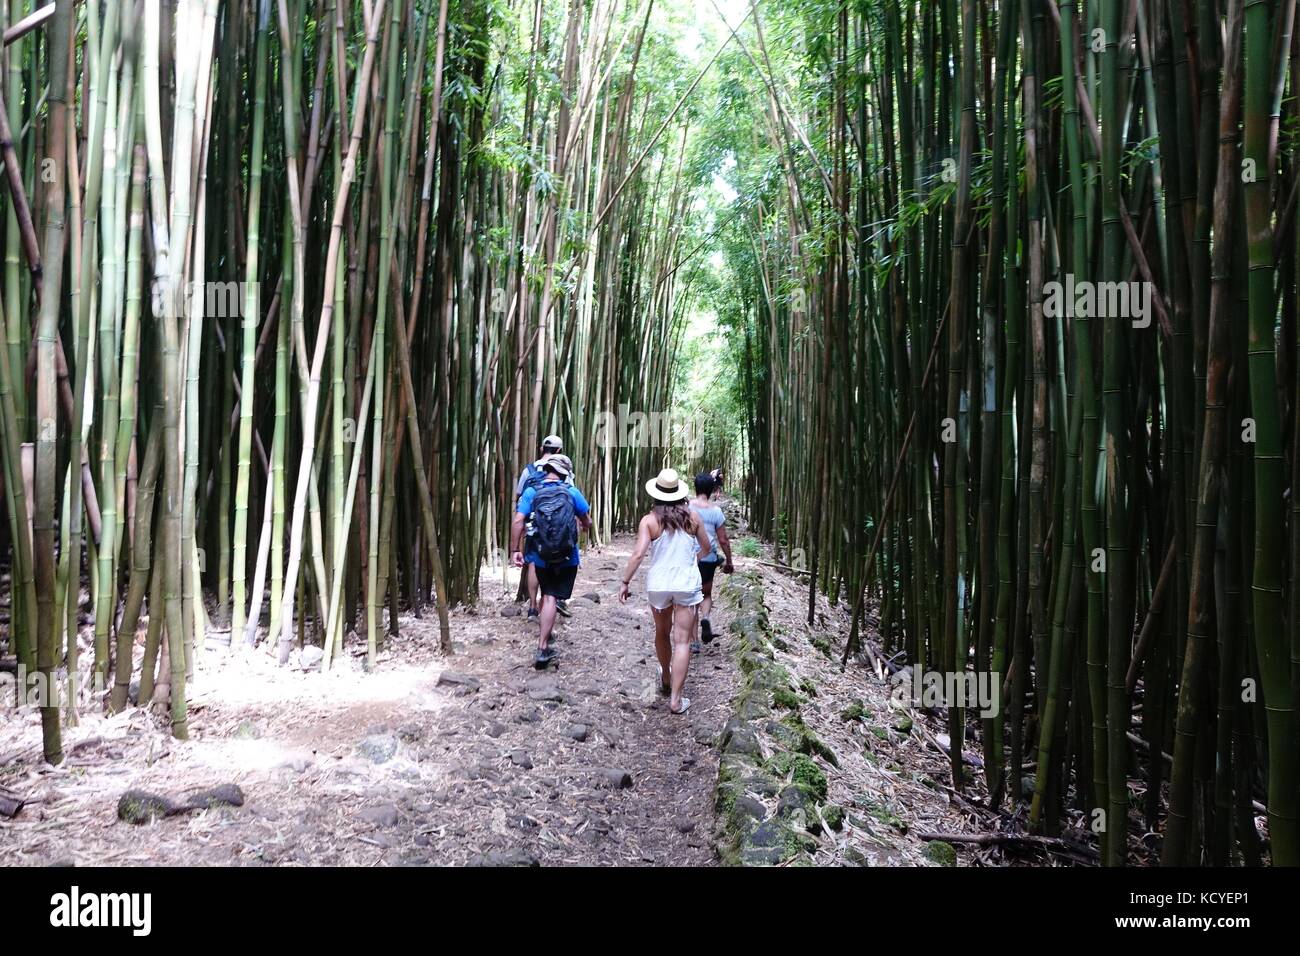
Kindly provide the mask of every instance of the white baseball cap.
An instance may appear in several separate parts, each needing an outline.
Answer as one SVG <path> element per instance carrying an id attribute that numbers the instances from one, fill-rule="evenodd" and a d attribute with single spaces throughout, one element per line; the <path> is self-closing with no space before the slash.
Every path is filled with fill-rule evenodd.
<path id="1" fill-rule="evenodd" d="M 560 451 L 563 447 L 562 439 L 557 435 L 549 435 L 542 440 L 542 448 L 546 450 Z"/>

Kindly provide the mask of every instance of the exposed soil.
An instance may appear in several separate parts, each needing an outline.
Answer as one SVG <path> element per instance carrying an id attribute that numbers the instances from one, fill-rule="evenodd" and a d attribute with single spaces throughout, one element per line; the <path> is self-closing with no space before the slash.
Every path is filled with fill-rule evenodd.
<path id="1" fill-rule="evenodd" d="M 616 590 L 631 540 L 618 538 L 611 547 L 585 555 L 569 618 L 557 626 L 558 660 L 543 674 L 531 667 L 537 629 L 512 602 L 514 586 L 485 578 L 481 605 L 451 615 L 456 652 L 450 660 L 436 655 L 436 622 L 407 616 L 369 675 L 349 658 L 326 675 L 277 666 L 259 652 L 226 662 L 208 654 L 195 683 L 188 743 L 172 740 L 161 718 L 138 709 L 111 718 L 89 715 L 67 733 L 69 757 L 56 769 L 39 762 L 39 723 L 35 712 L 0 714 L 0 784 L 29 799 L 16 819 L 0 822 L 0 863 L 347 864 L 490 863 L 702 865 L 712 863 L 712 795 L 718 763 L 713 745 L 735 682 L 734 664 L 720 639 L 694 658 L 687 688 L 693 704 L 687 716 L 672 716 L 658 691 L 652 624 L 643 597 L 619 607 Z M 210 810 L 136 827 L 116 820 L 119 795 L 130 787 L 179 798 L 194 790 L 227 782 L 238 783 L 248 800 L 242 808 Z M 725 628 L 726 612 L 720 608 L 714 619 Z"/>

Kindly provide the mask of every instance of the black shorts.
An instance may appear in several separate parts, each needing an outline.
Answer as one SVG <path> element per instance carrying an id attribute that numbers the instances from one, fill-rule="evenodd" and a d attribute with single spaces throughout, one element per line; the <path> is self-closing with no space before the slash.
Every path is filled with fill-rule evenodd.
<path id="1" fill-rule="evenodd" d="M 540 565 L 534 565 L 537 575 L 539 590 L 544 595 L 549 595 L 561 600 L 566 600 L 571 597 L 578 569 L 578 565 L 551 567 Z"/>
<path id="2" fill-rule="evenodd" d="M 701 575 L 702 584 L 709 585 L 713 582 L 714 578 L 719 562 L 713 561 L 707 562 L 696 562 Z"/>

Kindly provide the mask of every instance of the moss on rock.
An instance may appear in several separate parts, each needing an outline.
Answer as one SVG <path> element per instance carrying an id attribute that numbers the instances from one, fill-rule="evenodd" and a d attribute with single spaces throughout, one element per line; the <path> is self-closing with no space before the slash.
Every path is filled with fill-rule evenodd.
<path id="1" fill-rule="evenodd" d="M 768 763 L 768 768 L 776 774 L 806 788 L 820 801 L 825 801 L 828 790 L 828 782 L 824 773 L 810 757 L 802 753 L 782 752 L 774 756 Z"/>
<path id="2" fill-rule="evenodd" d="M 794 711 L 798 711 L 801 705 L 801 701 L 796 693 L 788 687 L 779 687 L 772 691 L 772 698 L 774 706 L 785 709 Z"/>
<path id="3" fill-rule="evenodd" d="M 944 841 L 930 841 L 925 848 L 922 854 L 926 859 L 939 866 L 953 867 L 957 865 L 957 857 L 955 849 L 951 844 Z"/>

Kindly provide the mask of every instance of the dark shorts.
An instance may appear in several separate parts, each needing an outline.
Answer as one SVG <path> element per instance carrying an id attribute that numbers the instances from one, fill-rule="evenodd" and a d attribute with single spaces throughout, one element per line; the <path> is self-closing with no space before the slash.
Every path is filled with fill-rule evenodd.
<path id="1" fill-rule="evenodd" d="M 551 567 L 540 565 L 535 565 L 540 593 L 553 596 L 560 600 L 566 600 L 571 597 L 578 569 L 577 565 L 569 566 Z"/>
<path id="2" fill-rule="evenodd" d="M 710 561 L 708 562 L 696 562 L 700 572 L 703 585 L 708 585 L 712 584 L 719 562 Z"/>

